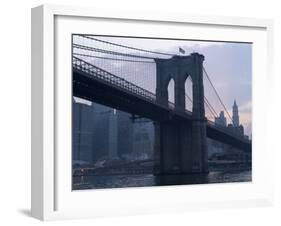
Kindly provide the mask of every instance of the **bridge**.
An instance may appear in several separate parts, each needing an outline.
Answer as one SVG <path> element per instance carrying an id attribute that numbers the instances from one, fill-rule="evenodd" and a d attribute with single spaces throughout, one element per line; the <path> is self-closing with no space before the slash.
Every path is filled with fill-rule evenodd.
<path id="1" fill-rule="evenodd" d="M 204 94 L 204 89 L 203 76 L 205 76 L 214 88 L 209 76 L 203 65 L 204 56 L 198 53 L 193 53 L 187 56 L 183 56 L 151 51 L 106 41 L 91 36 L 83 35 L 76 35 L 75 40 L 73 37 L 73 54 L 72 61 L 73 83 L 73 95 L 81 98 L 101 104 L 130 113 L 134 116 L 147 118 L 153 120 L 155 125 L 155 163 L 163 174 L 183 173 L 204 172 L 208 172 L 207 147 L 207 137 L 243 150 L 247 152 L 251 152 L 251 141 L 242 136 L 235 133 L 222 126 L 217 125 L 211 120 L 206 117 L 205 110 L 205 105 L 215 118 L 216 112 Z M 115 73 L 111 62 L 111 68 L 107 66 L 95 64 L 106 61 L 128 63 L 129 65 L 140 64 L 144 65 L 152 64 L 156 67 L 155 74 L 156 78 L 155 93 L 145 88 L 146 85 L 135 84 L 141 83 L 139 78 L 134 81 L 122 76 L 122 72 Z M 175 99 L 174 103 L 168 100 L 168 85 L 172 79 L 175 83 Z M 188 96 L 185 90 L 185 83 L 189 78 L 192 82 L 192 98 Z M 192 104 L 192 110 L 186 109 L 186 102 L 188 99 Z M 124 53 L 124 48 L 131 51 Z M 101 61 L 89 60 L 86 59 L 97 59 Z M 136 54 L 138 51 L 145 54 Z M 224 104 L 222 102 L 223 107 L 227 111 Z M 145 69 L 141 73 L 145 74 Z M 115 51 L 113 47 L 118 48 Z M 127 70 L 125 73 L 129 74 Z"/>

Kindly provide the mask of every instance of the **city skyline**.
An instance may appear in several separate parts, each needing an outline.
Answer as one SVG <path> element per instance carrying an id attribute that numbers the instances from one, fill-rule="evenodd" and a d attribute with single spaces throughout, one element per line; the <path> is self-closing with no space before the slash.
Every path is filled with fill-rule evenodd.
<path id="1" fill-rule="evenodd" d="M 239 107 L 240 123 L 244 126 L 246 135 L 251 135 L 252 115 L 252 90 L 251 85 L 252 75 L 252 45 L 248 43 L 215 42 L 203 41 L 175 40 L 140 38 L 113 37 L 97 36 L 92 36 L 102 40 L 148 50 L 174 54 L 188 55 L 196 51 L 205 56 L 204 66 L 208 72 L 230 115 L 232 111 L 232 105 L 235 99 Z M 141 64 L 134 64 L 134 73 L 128 65 L 121 61 L 112 63 L 108 62 L 110 69 L 117 74 L 122 70 L 122 75 L 129 81 L 137 81 L 138 86 L 139 85 L 155 93 L 156 81 L 155 70 L 154 66 L 145 67 Z M 214 93 L 208 83 L 204 83 L 205 95 L 210 101 L 217 113 L 224 109 L 217 99 Z M 89 62 L 93 62 L 96 64 L 103 64 L 102 60 L 90 58 L 84 58 Z M 77 38 L 73 38 L 77 43 L 86 44 L 90 44 L 91 40 L 85 40 L 81 41 Z M 174 99 L 173 94 L 173 86 L 169 86 L 169 91 L 170 99 Z M 149 78 L 144 79 L 141 75 L 143 71 L 151 74 Z M 186 81 L 186 92 L 189 93 L 188 83 Z M 226 113 L 227 123 L 232 123 L 229 118 Z M 178 52 L 181 47 L 185 52 L 185 54 Z M 107 44 L 100 43 L 101 47 L 106 48 Z M 207 116 L 211 116 L 209 112 L 205 111 Z M 136 80 L 140 77 L 143 78 L 139 82 Z M 99 41 L 95 44 L 99 45 Z M 133 51 L 128 53 L 134 53 Z"/>

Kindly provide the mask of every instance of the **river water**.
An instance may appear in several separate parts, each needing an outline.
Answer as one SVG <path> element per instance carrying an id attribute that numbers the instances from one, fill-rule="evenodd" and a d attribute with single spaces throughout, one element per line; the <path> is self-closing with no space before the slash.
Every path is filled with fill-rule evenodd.
<path id="1" fill-rule="evenodd" d="M 84 176 L 77 176 L 73 177 L 73 190 L 90 189 L 110 188 L 133 187 L 155 186 L 174 185 L 201 184 L 216 183 L 242 182 L 250 182 L 252 179 L 252 175 L 251 170 L 243 170 L 239 171 L 213 171 L 208 174 L 201 174 L 179 175 L 157 176 L 151 174 L 129 175 L 106 175 Z"/>

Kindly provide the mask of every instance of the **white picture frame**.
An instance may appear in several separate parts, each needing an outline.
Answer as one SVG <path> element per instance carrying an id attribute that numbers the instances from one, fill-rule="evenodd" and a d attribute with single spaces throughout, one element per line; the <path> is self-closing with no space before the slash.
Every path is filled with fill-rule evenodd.
<path id="1" fill-rule="evenodd" d="M 49 220 L 135 214 L 152 213 L 170 211 L 182 211 L 198 209 L 245 207 L 271 205 L 273 201 L 273 179 L 267 175 L 273 171 L 273 152 L 270 148 L 266 138 L 267 130 L 266 120 L 268 116 L 266 111 L 272 103 L 269 98 L 273 81 L 272 65 L 273 59 L 273 24 L 271 20 L 235 17 L 205 16 L 176 14 L 165 12 L 161 13 L 128 11 L 107 10 L 78 7 L 50 5 L 44 5 L 32 9 L 32 187 L 32 193 L 31 210 L 32 216 L 42 220 Z M 69 79 L 69 57 L 62 56 L 61 53 L 69 54 L 70 50 L 62 44 L 61 40 L 72 32 L 79 31 L 86 32 L 91 23 L 97 25 L 105 20 L 111 23 L 122 23 L 131 24 L 138 23 L 145 28 L 157 24 L 173 26 L 190 26 L 201 29 L 202 40 L 232 40 L 251 41 L 255 44 L 253 56 L 253 122 L 260 122 L 253 125 L 253 181 L 249 183 L 233 183 L 222 185 L 211 184 L 199 185 L 174 186 L 116 189 L 72 192 L 67 176 L 70 170 L 71 145 L 69 141 L 71 131 L 70 112 L 61 112 L 59 105 L 67 98 L 71 89 L 71 84 L 62 86 L 62 81 Z M 61 124 L 63 113 L 68 114 L 66 124 Z M 209 28 L 219 30 L 216 34 L 203 31 Z M 241 31 L 235 36 L 229 37 L 233 33 L 232 28 Z M 62 138 L 59 134 L 65 132 L 67 138 Z M 70 101 L 63 106 L 69 110 Z M 141 34 L 145 30 L 139 30 L 135 33 Z M 82 27 L 81 23 L 89 23 Z"/>

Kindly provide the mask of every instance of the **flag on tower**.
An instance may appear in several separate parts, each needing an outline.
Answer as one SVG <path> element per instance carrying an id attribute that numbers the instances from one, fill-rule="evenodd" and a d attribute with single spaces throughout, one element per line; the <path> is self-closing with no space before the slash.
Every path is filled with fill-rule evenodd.
<path id="1" fill-rule="evenodd" d="M 179 48 L 179 52 L 183 54 L 185 54 L 185 50 L 180 47 Z"/>

